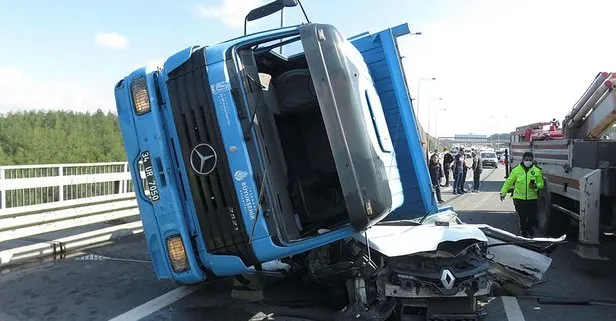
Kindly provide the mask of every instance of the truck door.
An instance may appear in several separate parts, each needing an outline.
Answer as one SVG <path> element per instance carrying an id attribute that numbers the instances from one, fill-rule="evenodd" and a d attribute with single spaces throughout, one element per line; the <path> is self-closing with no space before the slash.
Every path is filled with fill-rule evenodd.
<path id="1" fill-rule="evenodd" d="M 369 72 L 359 52 L 331 25 L 319 24 L 308 24 L 300 27 L 300 35 L 322 118 L 325 126 L 350 222 L 357 230 L 361 230 L 383 219 L 402 204 L 402 188 L 396 166 L 391 165 L 393 157 L 389 156 L 389 160 L 383 155 L 393 155 L 387 139 L 376 137 L 374 133 L 378 127 L 374 125 L 375 118 L 370 113 L 368 106 L 370 99 L 365 88 L 372 86 Z"/>
<path id="2" fill-rule="evenodd" d="M 394 147 L 396 158 L 404 195 L 404 201 L 403 205 L 386 218 L 388 220 L 411 219 L 438 212 L 435 198 L 432 193 L 431 182 L 419 133 L 398 49 L 397 37 L 410 33 L 407 23 L 375 34 L 364 33 L 348 39 L 360 51 L 369 69 L 381 102 Z"/>

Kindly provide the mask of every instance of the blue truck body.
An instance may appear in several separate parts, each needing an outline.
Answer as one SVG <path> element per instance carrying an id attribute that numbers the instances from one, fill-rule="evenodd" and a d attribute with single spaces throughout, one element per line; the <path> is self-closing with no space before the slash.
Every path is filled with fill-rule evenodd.
<path id="1" fill-rule="evenodd" d="M 303 253 L 352 236 L 381 221 L 417 219 L 438 212 L 433 193 L 396 39 L 410 32 L 406 23 L 374 34 L 366 33 L 332 43 L 327 40 L 340 36 L 333 26 L 310 23 L 251 34 L 208 47 L 192 46 L 169 57 L 160 70 L 137 69 L 115 85 L 115 95 L 120 125 L 148 246 L 156 275 L 161 279 L 173 279 L 184 284 L 200 283 L 209 278 L 251 273 L 263 263 Z M 250 76 L 251 62 L 267 69 L 270 58 L 286 65 L 303 65 L 298 71 L 282 73 L 290 79 L 306 79 L 302 71 L 309 70 L 313 85 L 310 90 L 321 106 L 329 98 L 333 109 L 321 108 L 338 175 L 332 198 L 344 196 L 346 208 L 335 217 L 336 221 L 320 229 L 313 219 L 303 221 L 298 214 L 281 218 L 276 215 L 282 208 L 295 208 L 296 198 L 282 199 L 275 192 L 281 177 L 293 169 L 278 170 L 282 165 L 271 166 L 271 146 L 258 139 L 269 135 L 262 109 L 250 108 L 254 83 L 263 88 L 263 82 Z M 294 37 L 301 39 L 305 52 L 287 57 L 266 53 L 261 57 L 253 52 L 256 45 Z M 374 130 L 366 130 L 350 119 L 366 120 Z M 347 83 L 349 76 L 360 89 L 359 96 Z M 315 208 L 304 204 L 304 211 L 310 213 Z M 291 131 L 279 138 L 290 140 Z M 315 157 L 313 153 L 305 152 L 306 158 Z M 338 50 L 333 54 L 326 45 Z M 242 60 L 248 54 L 253 58 Z M 275 65 L 270 71 L 277 73 Z"/>

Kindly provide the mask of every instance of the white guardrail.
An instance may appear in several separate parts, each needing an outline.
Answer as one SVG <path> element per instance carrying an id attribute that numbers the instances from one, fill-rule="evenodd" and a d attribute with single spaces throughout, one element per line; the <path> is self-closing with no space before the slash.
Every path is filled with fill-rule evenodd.
<path id="1" fill-rule="evenodd" d="M 0 267 L 30 259 L 63 254 L 69 250 L 83 247 L 128 235 L 142 233 L 142 224 L 138 217 L 139 212 L 127 163 L 116 162 L 110 163 L 4 166 L 0 166 L 0 245 L 8 249 L 0 250 Z M 69 236 L 54 239 L 44 238 L 34 236 L 60 231 Z M 24 244 L 15 240 L 40 239 L 37 243 L 11 248 L 11 242 Z M 70 233 L 77 227 L 81 227 L 80 232 Z M 89 228 L 89 232 L 82 232 Z"/>

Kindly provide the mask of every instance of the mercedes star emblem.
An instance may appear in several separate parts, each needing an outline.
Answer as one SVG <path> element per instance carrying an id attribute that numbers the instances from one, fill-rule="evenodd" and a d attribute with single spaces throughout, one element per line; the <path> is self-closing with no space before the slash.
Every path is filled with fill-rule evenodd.
<path id="1" fill-rule="evenodd" d="M 190 163 L 193 170 L 198 174 L 203 175 L 207 175 L 211 173 L 214 169 L 217 164 L 217 155 L 213 147 L 206 143 L 202 143 L 195 146 L 192 150 L 190 157 Z"/>

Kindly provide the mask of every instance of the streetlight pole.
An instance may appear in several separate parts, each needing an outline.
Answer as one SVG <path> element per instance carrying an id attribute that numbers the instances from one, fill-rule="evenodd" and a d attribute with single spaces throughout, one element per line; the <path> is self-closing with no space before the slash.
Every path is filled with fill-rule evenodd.
<path id="1" fill-rule="evenodd" d="M 428 135 L 430 135 L 430 131 L 431 117 L 431 102 L 435 100 L 442 100 L 442 98 L 440 97 L 438 98 L 432 98 L 428 103 L 428 125 L 427 132 L 428 130 Z"/>
<path id="2" fill-rule="evenodd" d="M 420 111 L 421 103 L 420 99 L 421 85 L 422 81 L 433 81 L 437 79 L 434 77 L 431 78 L 419 78 L 418 83 L 417 103 L 417 120 L 420 124 Z"/>
<path id="3" fill-rule="evenodd" d="M 446 108 L 441 108 L 436 110 L 437 114 L 436 118 L 435 119 L 435 136 L 437 139 L 437 147 L 439 144 L 440 140 L 438 136 L 438 118 L 439 112 L 444 111 L 446 111 Z"/>
<path id="4" fill-rule="evenodd" d="M 496 133 L 497 135 L 496 142 L 492 145 L 499 146 L 501 145 L 500 136 L 500 126 L 502 123 L 500 120 L 500 118 L 494 115 L 491 115 L 490 118 L 493 122 L 494 120 L 497 128 L 497 132 Z M 502 116 L 502 118 L 506 121 L 503 123 L 507 123 L 508 116 Z"/>
<path id="5" fill-rule="evenodd" d="M 495 150 L 500 141 L 498 129 L 500 121 L 498 119 L 495 115 L 491 115 L 490 117 L 491 121 L 495 122 L 497 129 L 497 136 L 496 141 L 495 143 L 493 138 L 492 139 L 492 146 Z M 493 137 L 494 136 L 492 134 L 491 137 Z"/>

